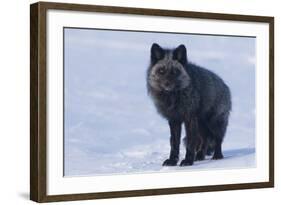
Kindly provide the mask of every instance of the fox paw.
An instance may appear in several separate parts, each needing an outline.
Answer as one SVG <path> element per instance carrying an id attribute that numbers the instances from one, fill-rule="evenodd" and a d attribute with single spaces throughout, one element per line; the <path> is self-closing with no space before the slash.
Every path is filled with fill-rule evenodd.
<path id="1" fill-rule="evenodd" d="M 199 161 L 205 160 L 205 154 L 204 156 L 203 152 L 198 152 L 196 156 L 196 159 L 194 160 Z"/>
<path id="2" fill-rule="evenodd" d="M 178 161 L 179 160 L 173 159 L 168 159 L 163 162 L 162 166 L 176 166 Z"/>
<path id="3" fill-rule="evenodd" d="M 193 160 L 191 160 L 185 159 L 181 161 L 180 166 L 189 166 L 193 165 Z"/>
<path id="4" fill-rule="evenodd" d="M 223 153 L 216 154 L 218 153 L 214 153 L 214 154 L 212 158 L 213 160 L 217 160 L 222 159 L 224 158 L 222 154 Z"/>

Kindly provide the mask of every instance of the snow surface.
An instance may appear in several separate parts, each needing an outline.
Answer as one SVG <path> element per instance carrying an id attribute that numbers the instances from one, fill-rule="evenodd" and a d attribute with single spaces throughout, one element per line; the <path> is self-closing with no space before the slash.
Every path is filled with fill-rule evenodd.
<path id="1" fill-rule="evenodd" d="M 64 144 L 65 148 L 64 159 L 64 176 L 136 173 L 163 171 L 207 169 L 228 169 L 254 167 L 256 165 L 255 156 L 255 38 L 199 35 L 114 31 L 108 31 L 88 29 L 73 29 L 67 28 L 65 32 L 65 62 L 64 75 L 65 91 L 64 102 L 65 110 L 64 117 L 65 129 Z M 169 128 L 167 122 L 158 115 L 152 101 L 147 94 L 145 76 L 146 70 L 149 63 L 150 47 L 155 41 L 162 46 L 172 48 L 182 44 L 186 45 L 189 60 L 211 70 L 221 76 L 230 87 L 232 94 L 233 107 L 228 128 L 223 145 L 223 153 L 225 158 L 221 160 L 211 160 L 209 156 L 205 161 L 195 162 L 193 166 L 185 167 L 162 167 L 162 162 L 168 157 L 170 149 L 169 142 Z M 181 144 L 181 159 L 183 159 L 185 149 Z"/>

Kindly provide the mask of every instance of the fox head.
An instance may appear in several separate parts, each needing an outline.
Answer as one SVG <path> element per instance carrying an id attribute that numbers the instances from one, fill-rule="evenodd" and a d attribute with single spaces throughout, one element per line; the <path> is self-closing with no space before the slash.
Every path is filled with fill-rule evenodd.
<path id="1" fill-rule="evenodd" d="M 186 88 L 190 83 L 190 77 L 185 69 L 188 63 L 187 58 L 186 49 L 184 45 L 180 45 L 174 49 L 164 49 L 158 45 L 159 44 L 154 43 L 151 48 L 151 62 L 150 66 L 148 70 L 147 80 L 148 85 L 153 89 L 157 91 L 169 92 L 176 91 Z"/>

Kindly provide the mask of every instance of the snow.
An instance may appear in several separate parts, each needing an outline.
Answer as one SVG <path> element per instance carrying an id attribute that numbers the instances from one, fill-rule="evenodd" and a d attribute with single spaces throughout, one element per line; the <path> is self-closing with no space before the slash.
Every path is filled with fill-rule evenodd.
<path id="1" fill-rule="evenodd" d="M 141 32 L 107 31 L 87 29 L 65 29 L 65 66 L 64 75 L 65 91 L 64 102 L 65 110 L 64 117 L 65 129 L 64 144 L 65 148 L 64 159 L 64 176 L 71 176 L 139 173 L 147 172 L 188 171 L 216 169 L 228 169 L 256 167 L 255 153 L 255 38 L 199 35 L 189 35 Z M 168 157 L 170 149 L 169 142 L 169 128 L 167 122 L 158 115 L 152 101 L 147 94 L 145 76 L 150 54 L 150 47 L 154 41 L 165 47 L 175 47 L 181 44 L 185 44 L 187 48 L 188 58 L 192 61 L 211 70 L 221 76 L 230 87 L 232 94 L 233 107 L 228 128 L 223 145 L 223 153 L 225 158 L 221 160 L 211 160 L 209 156 L 205 161 L 195 162 L 193 166 L 185 167 L 163 167 L 162 163 Z M 183 145 L 181 145 L 181 160 L 185 154 Z"/>

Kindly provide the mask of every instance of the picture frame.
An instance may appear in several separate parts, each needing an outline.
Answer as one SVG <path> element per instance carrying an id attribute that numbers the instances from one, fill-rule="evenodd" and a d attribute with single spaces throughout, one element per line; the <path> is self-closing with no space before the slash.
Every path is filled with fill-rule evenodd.
<path id="1" fill-rule="evenodd" d="M 120 7 L 77 4 L 38 2 L 30 6 L 30 199 L 37 202 L 45 202 L 78 200 L 142 196 L 217 191 L 274 187 L 274 17 L 199 12 Z M 264 154 L 264 163 L 260 171 L 254 173 L 264 173 L 260 179 L 253 179 L 249 182 L 241 180 L 237 183 L 224 183 L 220 181 L 217 183 L 186 185 L 183 184 L 175 185 L 176 184 L 159 186 L 146 185 L 142 189 L 142 183 L 135 185 L 130 184 L 135 178 L 135 174 L 123 175 L 122 180 L 128 177 L 127 181 L 123 181 L 124 186 L 119 189 L 107 188 L 95 191 L 86 191 L 89 190 L 95 190 L 95 182 L 87 182 L 87 190 L 80 187 L 84 182 L 79 182 L 81 177 L 73 177 L 73 182 L 68 178 L 63 182 L 64 173 L 58 173 L 53 169 L 58 164 L 50 165 L 58 152 L 63 158 L 63 132 L 52 131 L 52 116 L 49 112 L 63 112 L 64 108 L 62 105 L 62 110 L 51 107 L 53 97 L 50 96 L 57 90 L 61 90 L 54 96 L 62 96 L 64 91 L 63 83 L 58 86 L 52 79 L 56 77 L 56 72 L 50 71 L 49 66 L 52 66 L 52 45 L 57 45 L 59 49 L 63 49 L 61 42 L 56 40 L 56 36 L 53 35 L 51 27 L 54 22 L 59 22 L 55 25 L 58 36 L 62 39 L 64 30 L 60 26 L 72 28 L 71 23 L 64 25 L 65 22 L 72 21 L 75 28 L 82 20 L 69 17 L 75 13 L 92 22 L 91 14 L 101 14 L 101 19 L 110 22 L 106 16 L 118 15 L 122 18 L 155 18 L 164 23 L 157 28 L 148 30 L 152 32 L 165 32 L 169 29 L 164 27 L 169 22 L 169 18 L 173 19 L 181 24 L 189 19 L 196 21 L 200 20 L 206 23 L 206 27 L 210 30 L 209 34 L 217 35 L 221 32 L 207 25 L 213 22 L 212 21 L 224 23 L 225 27 L 228 23 L 244 24 L 248 24 L 241 29 L 241 34 L 232 34 L 236 36 L 243 35 L 243 28 L 248 29 L 247 25 L 252 25 L 251 29 L 261 24 L 264 31 L 264 39 L 265 51 L 258 56 L 264 58 L 266 67 L 259 67 L 260 72 L 264 72 L 266 75 L 259 75 L 261 79 L 268 76 L 265 80 L 265 85 L 257 86 L 256 93 L 262 93 L 260 97 L 266 99 L 266 105 L 260 105 L 262 115 L 265 116 L 264 120 L 257 117 L 260 122 L 266 126 L 261 134 L 266 141 L 265 145 L 259 145 L 264 147 L 265 152 L 257 153 L 257 168 L 259 164 L 259 158 Z M 112 187 L 114 187 L 114 175 L 96 176 L 97 184 L 106 183 L 106 178 L 112 180 Z M 130 27 L 130 23 L 122 27 L 122 21 L 118 21 L 120 27 L 119 30 L 139 30 Z M 62 143 L 58 144 L 50 137 L 55 135 L 60 132 L 60 138 Z M 61 61 L 57 65 L 63 68 L 65 59 L 58 55 Z M 53 176 L 61 176 L 56 183 L 50 182 Z M 108 29 L 118 29 L 112 24 L 108 23 Z M 154 173 L 154 178 L 161 181 L 161 176 L 157 177 L 158 173 Z M 68 191 L 62 190 L 66 187 L 77 187 Z M 81 28 L 87 28 L 85 20 Z M 49 189 L 55 186 L 54 192 Z M 104 23 L 100 20 L 99 26 Z M 256 151 L 259 152 L 264 148 L 261 148 Z M 257 51 L 262 47 L 257 46 Z M 121 182 L 116 179 L 116 184 Z M 258 138 L 256 144 L 260 144 Z M 136 176 L 141 177 L 140 172 Z M 54 11 L 55 15 L 49 14 Z M 55 14 L 60 12 L 64 15 Z M 266 136 L 262 135 L 266 132 Z M 81 189 L 81 191 L 74 191 Z"/>

